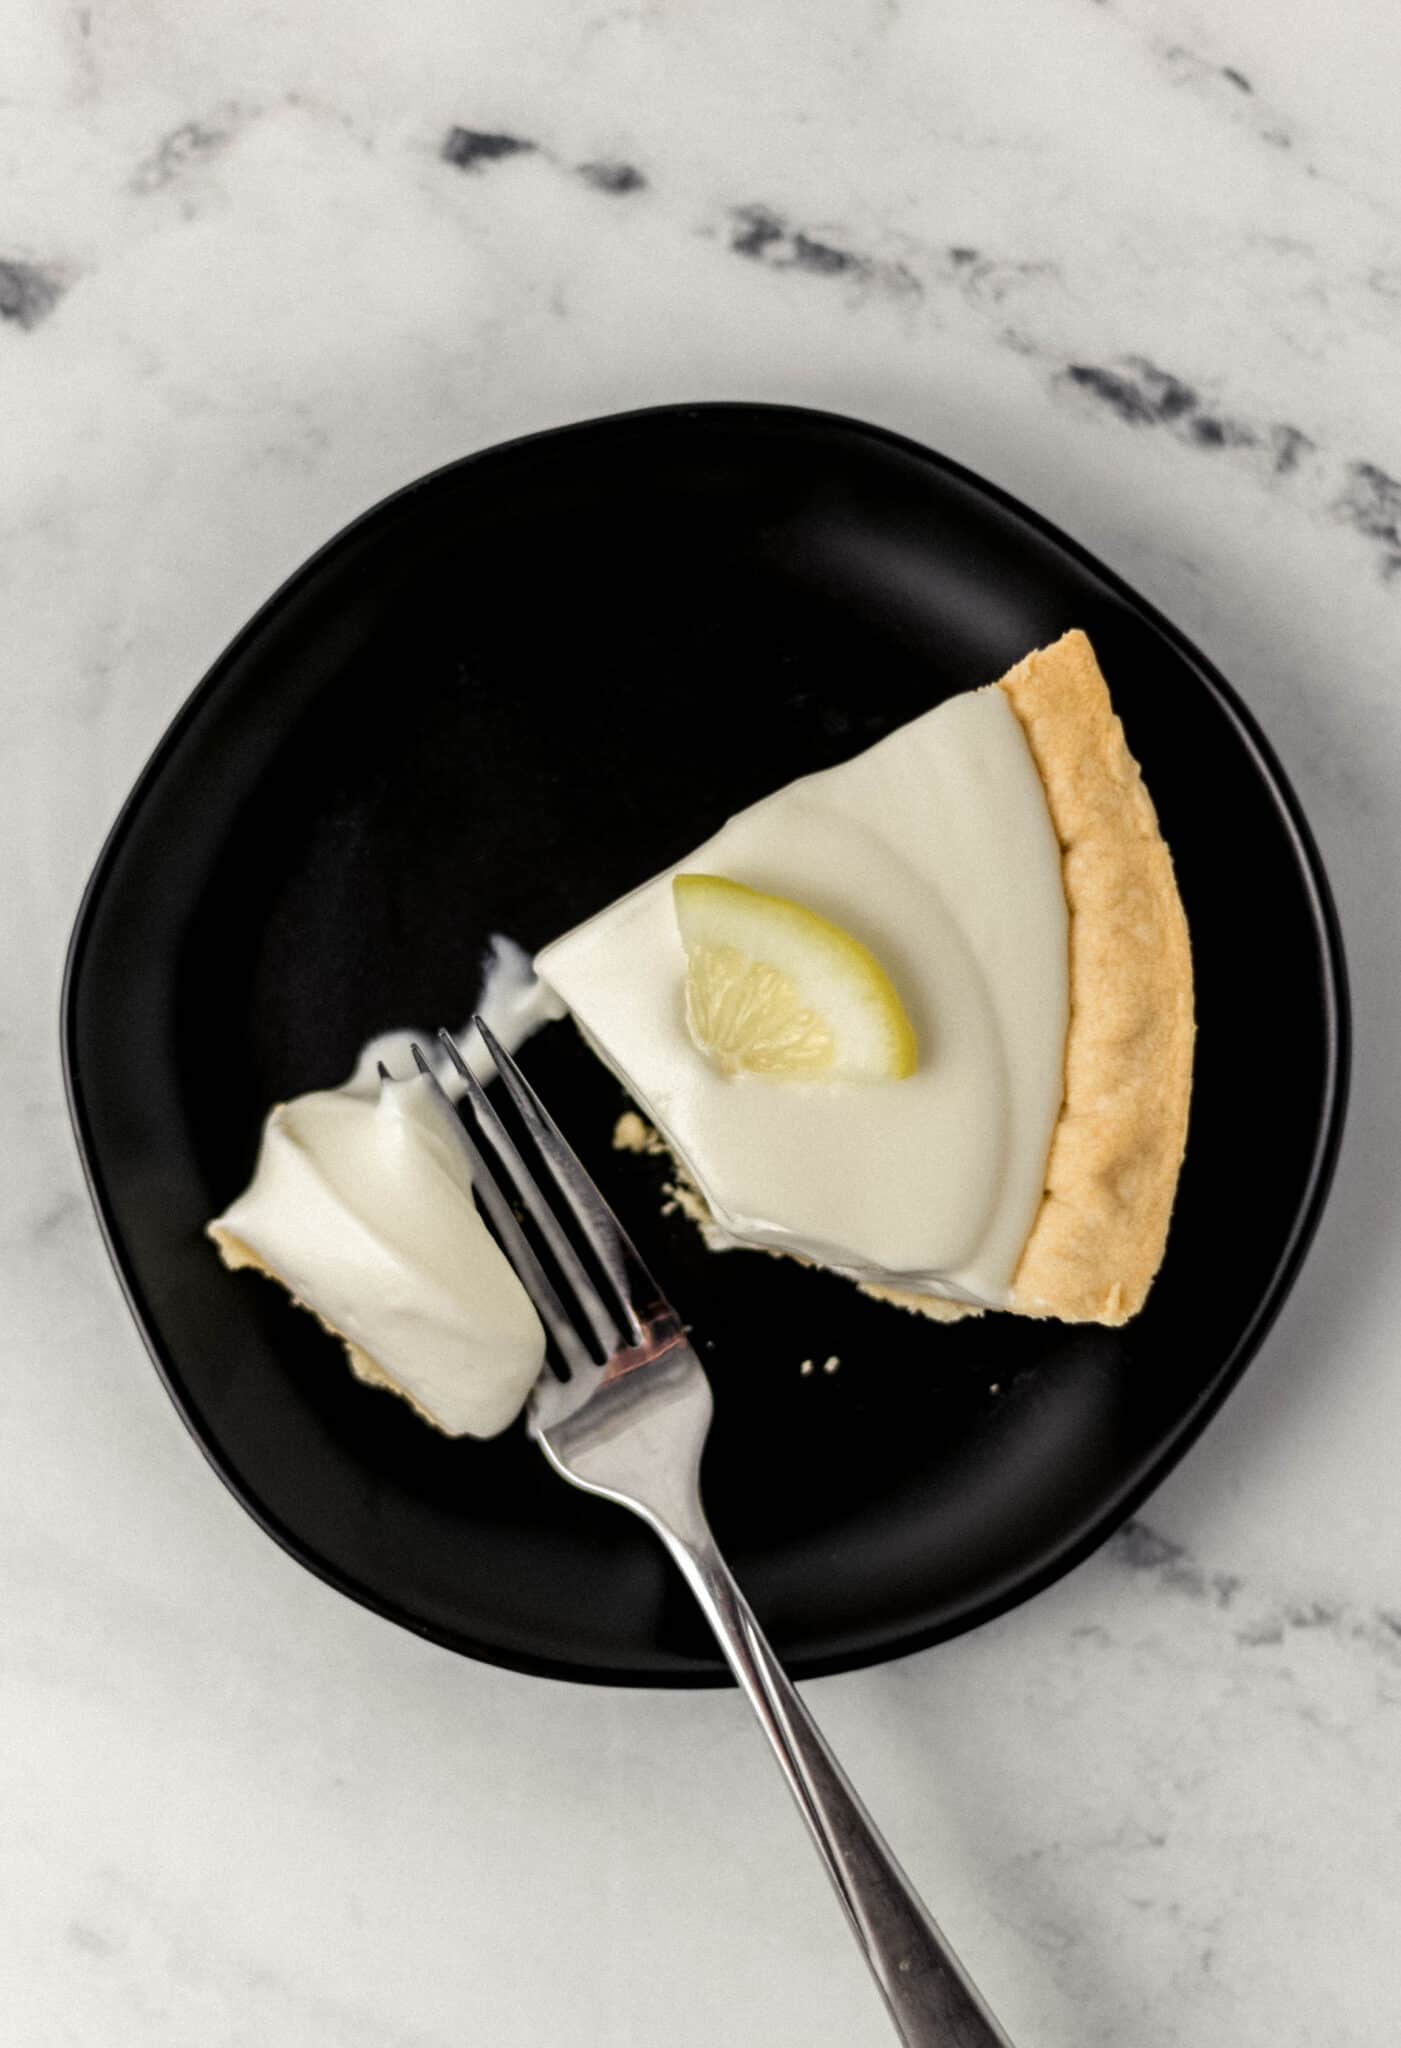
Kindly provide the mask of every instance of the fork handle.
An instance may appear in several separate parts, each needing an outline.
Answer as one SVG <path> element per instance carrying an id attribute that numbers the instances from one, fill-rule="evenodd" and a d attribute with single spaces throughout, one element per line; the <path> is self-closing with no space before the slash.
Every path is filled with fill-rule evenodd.
<path id="1" fill-rule="evenodd" d="M 683 1535 L 649 1516 L 696 1596 L 775 1753 L 899 2035 L 908 2048 L 1011 2048 L 1010 2042 L 989 2011 L 859 1799 L 796 1690 L 784 1672 L 706 1528 Z"/>

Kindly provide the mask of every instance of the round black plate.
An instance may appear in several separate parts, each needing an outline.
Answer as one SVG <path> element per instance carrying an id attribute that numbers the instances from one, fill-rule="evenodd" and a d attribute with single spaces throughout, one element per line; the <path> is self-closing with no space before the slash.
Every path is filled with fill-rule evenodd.
<path id="1" fill-rule="evenodd" d="M 1180 1456 L 1261 1342 L 1313 1230 L 1336 1150 L 1346 1078 L 1345 986 L 1339 939 L 1316 852 L 1275 760 L 1231 691 L 1179 634 L 1085 553 L 1003 494 L 924 449 L 873 428 L 803 410 L 732 405 L 654 410 L 551 432 L 453 464 L 383 504 L 342 534 L 265 607 L 194 694 L 144 772 L 98 863 L 71 942 L 63 1039 L 72 1112 L 97 1207 L 129 1300 L 174 1400 L 215 1467 L 262 1525 L 314 1571 L 384 1614 L 451 1647 L 533 1672 L 636 1683 L 706 1683 L 719 1675 L 714 1649 L 682 1583 L 642 1524 L 559 1483 L 520 1429 L 489 1445 L 439 1439 L 395 1399 L 355 1384 L 331 1340 L 266 1282 L 221 1270 L 200 1228 L 245 1182 L 269 1103 L 343 1078 L 361 1041 L 389 1025 L 464 1020 L 489 932 L 536 947 L 683 853 L 737 808 L 802 772 L 829 765 L 1076 624 L 1091 633 L 1175 854 L 1196 950 L 1200 1035 L 1191 1136 L 1166 1263 L 1144 1313 L 1122 1333 L 992 1318 L 944 1330 L 865 1300 L 843 1282 L 756 1254 L 707 1255 L 682 1217 L 661 1215 L 661 1166 L 610 1151 L 619 1090 L 566 1026 L 533 1040 L 524 1061 L 695 1329 L 717 1393 L 705 1488 L 715 1529 L 784 1659 L 799 1673 L 857 1665 L 961 1630 L 1043 1585 L 1098 1543 Z"/>

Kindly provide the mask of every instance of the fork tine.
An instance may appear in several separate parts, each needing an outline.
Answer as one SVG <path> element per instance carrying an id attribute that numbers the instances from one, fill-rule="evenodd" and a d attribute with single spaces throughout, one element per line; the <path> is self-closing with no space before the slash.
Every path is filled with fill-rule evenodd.
<path id="1" fill-rule="evenodd" d="M 442 1030 L 439 1039 L 464 1084 L 466 1099 L 477 1127 L 499 1158 L 508 1182 L 540 1230 L 552 1254 L 579 1303 L 605 1357 L 621 1348 L 624 1341 L 621 1330 L 555 1215 L 527 1163 L 449 1032 Z"/>
<path id="2" fill-rule="evenodd" d="M 479 1014 L 472 1018 L 512 1099 L 520 1113 L 580 1229 L 589 1242 L 614 1285 L 637 1343 L 643 1340 L 643 1327 L 637 1310 L 665 1302 L 665 1298 L 618 1219 L 509 1053 L 502 1047 Z"/>
<path id="3" fill-rule="evenodd" d="M 420 1073 L 430 1080 L 448 1106 L 459 1129 L 468 1156 L 474 1190 L 480 1196 L 507 1257 L 573 1377 L 594 1369 L 594 1363 L 578 1336 L 558 1296 L 471 1134 L 466 1130 L 417 1042 L 411 1044 L 411 1052 Z"/>

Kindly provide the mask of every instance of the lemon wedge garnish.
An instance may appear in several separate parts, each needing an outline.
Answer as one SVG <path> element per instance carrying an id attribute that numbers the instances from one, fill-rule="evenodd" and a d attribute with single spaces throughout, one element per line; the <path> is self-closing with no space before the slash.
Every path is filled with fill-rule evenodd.
<path id="1" fill-rule="evenodd" d="M 799 904 L 715 875 L 681 874 L 673 882 L 676 916 L 687 960 L 686 1013 L 691 1039 L 726 1073 L 798 1080 L 895 1080 L 914 1073 L 918 1056 L 914 1029 L 890 977 L 867 947 L 838 925 Z"/>

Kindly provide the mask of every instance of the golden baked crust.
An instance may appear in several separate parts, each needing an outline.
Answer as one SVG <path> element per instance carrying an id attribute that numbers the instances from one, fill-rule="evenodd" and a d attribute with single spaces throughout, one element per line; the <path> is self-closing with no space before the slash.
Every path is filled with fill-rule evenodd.
<path id="1" fill-rule="evenodd" d="M 374 1360 L 323 1316 L 300 1298 L 285 1279 L 263 1260 L 243 1241 L 217 1223 L 206 1225 L 206 1234 L 215 1243 L 225 1267 L 233 1271 L 248 1269 L 258 1272 L 282 1287 L 295 1305 L 312 1313 L 324 1330 L 343 1345 L 352 1373 L 363 1382 L 398 1395 L 424 1421 L 444 1435 L 440 1424 L 400 1385 L 383 1371 Z"/>
<path id="2" fill-rule="evenodd" d="M 1088 638 L 1076 630 L 1019 663 L 1000 683 L 1026 733 L 1063 851 L 1063 877 L 1069 913 L 1069 1019 L 1064 1100 L 1049 1154 L 1046 1192 L 1013 1278 L 1011 1308 L 1018 1314 L 1118 1325 L 1138 1312 L 1161 1262 L 1186 1138 L 1194 1048 L 1193 974 L 1188 930 L 1168 850 Z"/>
<path id="3" fill-rule="evenodd" d="M 982 1306 L 917 1292 L 913 1290 L 874 1282 L 857 1282 L 859 1291 L 871 1298 L 923 1316 L 932 1321 L 951 1323 L 981 1316 L 988 1312 Z"/>

